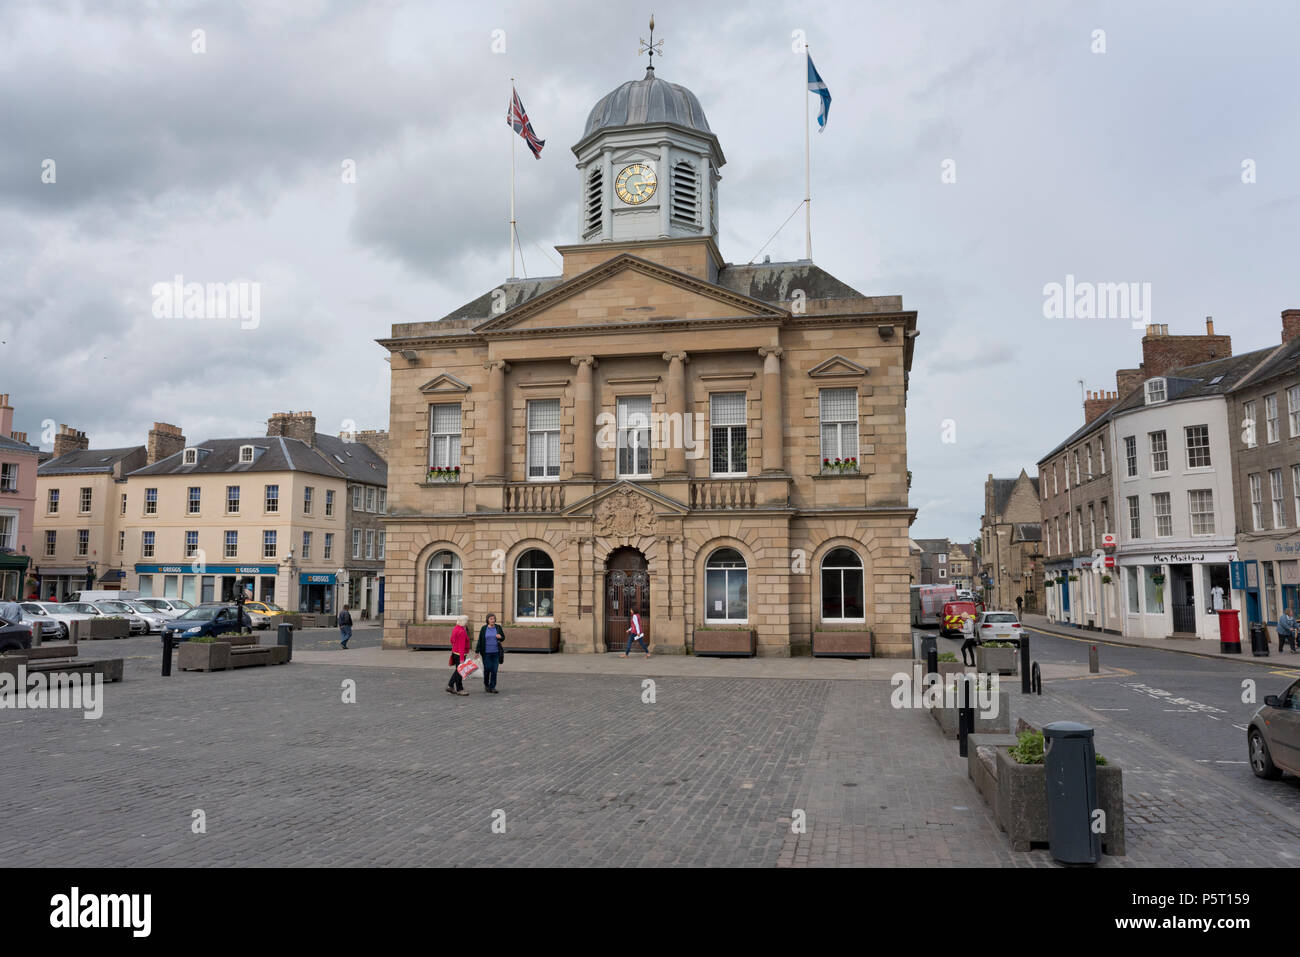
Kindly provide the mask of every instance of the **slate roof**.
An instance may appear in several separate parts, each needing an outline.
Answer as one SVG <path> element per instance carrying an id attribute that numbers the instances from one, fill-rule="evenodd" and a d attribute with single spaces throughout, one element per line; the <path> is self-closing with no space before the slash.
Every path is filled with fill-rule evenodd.
<path id="1" fill-rule="evenodd" d="M 317 446 L 313 447 L 299 439 L 281 436 L 211 439 L 188 446 L 201 450 L 197 464 L 183 465 L 183 450 L 129 474 L 134 476 L 151 475 L 224 474 L 291 471 L 337 477 L 341 475 L 352 480 L 369 484 L 387 485 L 386 466 L 370 469 L 370 462 L 384 462 L 373 451 L 359 443 L 344 443 L 339 439 L 317 433 L 315 439 Z M 246 444 L 263 451 L 259 454 L 255 451 L 254 462 L 240 463 L 238 450 Z M 336 453 L 343 462 L 335 460 Z"/>
<path id="2" fill-rule="evenodd" d="M 1258 366 L 1239 379 L 1233 391 L 1263 382 L 1276 376 L 1294 373 L 1300 363 L 1300 338 L 1276 347 L 1262 360 Z"/>
<path id="3" fill-rule="evenodd" d="M 600 99 L 590 111 L 584 128 L 583 139 L 600 129 L 639 125 L 672 124 L 712 135 L 699 100 L 693 92 L 681 85 L 658 79 L 650 66 L 642 79 L 625 82 Z"/>
<path id="4" fill-rule="evenodd" d="M 350 480 L 361 483 L 370 484 L 387 485 L 387 462 L 376 452 L 368 446 L 359 442 L 345 442 L 339 437 L 317 433 L 315 437 L 316 448 L 327 456 L 329 461 L 337 467 Z"/>
<path id="5" fill-rule="evenodd" d="M 792 290 L 801 289 L 808 300 L 869 298 L 809 261 L 794 262 L 741 265 L 727 264 L 719 270 L 717 284 L 748 297 L 765 302 L 782 302 L 791 300 Z"/>
<path id="6" fill-rule="evenodd" d="M 112 449 L 91 450 L 74 450 L 56 458 L 52 458 L 40 465 L 37 471 L 38 476 L 77 474 L 111 473 L 116 465 L 123 459 L 134 453 L 144 450 L 144 445 Z"/>
<path id="7" fill-rule="evenodd" d="M 30 445 L 7 436 L 0 435 L 0 451 L 15 451 L 36 454 L 41 453 L 39 447 Z"/>
<path id="8" fill-rule="evenodd" d="M 950 544 L 948 539 L 914 539 L 921 548 L 924 553 L 947 553 L 949 549 Z"/>
<path id="9" fill-rule="evenodd" d="M 443 317 L 440 322 L 451 320 L 470 320 L 471 326 L 499 314 L 494 308 L 497 289 L 504 290 L 504 311 L 511 309 L 554 288 L 566 280 L 560 276 L 551 276 L 532 279 L 507 281 L 469 302 Z"/>
<path id="10" fill-rule="evenodd" d="M 1169 396 L 1165 404 L 1197 398 L 1225 395 L 1234 389 L 1273 352 L 1279 351 L 1277 346 L 1169 370 L 1164 376 L 1169 384 Z M 1051 451 L 1037 461 L 1042 464 L 1120 415 L 1145 406 L 1145 387 L 1134 390 L 1093 421 L 1079 428 Z M 1252 382 L 1260 377 L 1257 373 L 1249 376 Z"/>

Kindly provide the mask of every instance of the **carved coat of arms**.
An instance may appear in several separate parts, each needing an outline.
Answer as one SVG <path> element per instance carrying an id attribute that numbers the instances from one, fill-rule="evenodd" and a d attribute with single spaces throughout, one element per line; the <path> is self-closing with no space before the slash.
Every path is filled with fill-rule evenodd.
<path id="1" fill-rule="evenodd" d="M 654 535 L 657 527 L 657 517 L 649 500 L 627 489 L 622 489 L 602 500 L 596 507 L 594 526 L 596 534 L 603 537 L 631 537 L 635 535 Z"/>

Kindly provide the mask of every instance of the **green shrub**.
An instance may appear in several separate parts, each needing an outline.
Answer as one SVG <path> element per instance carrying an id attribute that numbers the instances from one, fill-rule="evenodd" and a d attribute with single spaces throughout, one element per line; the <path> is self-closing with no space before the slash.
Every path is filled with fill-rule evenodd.
<path id="1" fill-rule="evenodd" d="M 940 653 L 937 657 L 937 662 L 951 663 L 955 663 L 957 659 L 955 654 L 951 652 Z"/>
<path id="2" fill-rule="evenodd" d="M 1017 643 L 1004 641 L 990 641 L 986 642 L 982 642 L 982 647 L 989 648 L 1013 648 L 1018 647 Z"/>
<path id="3" fill-rule="evenodd" d="M 189 644 L 209 643 L 213 643 L 217 641 L 217 637 L 210 635 L 193 638 L 189 640 Z"/>
<path id="4" fill-rule="evenodd" d="M 1018 744 L 1009 749 L 1010 756 L 1018 763 L 1023 764 L 1044 764 L 1044 738 L 1041 731 L 1025 731 L 1018 734 Z M 1108 764 L 1107 759 L 1099 753 L 1095 753 L 1095 763 L 1099 766 L 1104 766 Z"/>

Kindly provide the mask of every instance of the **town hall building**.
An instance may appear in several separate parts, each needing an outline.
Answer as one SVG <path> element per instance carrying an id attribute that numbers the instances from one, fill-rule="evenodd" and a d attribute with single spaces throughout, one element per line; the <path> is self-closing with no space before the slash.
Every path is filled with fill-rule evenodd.
<path id="1" fill-rule="evenodd" d="M 543 647 L 586 654 L 624 649 L 631 612 L 641 612 L 652 652 L 910 656 L 908 501 L 905 408 L 917 321 L 898 296 L 866 296 L 807 261 L 733 266 L 717 246 L 722 149 L 694 93 L 649 71 L 643 79 L 624 83 L 594 105 L 577 146 L 577 243 L 561 247 L 562 275 L 506 282 L 438 320 L 395 324 L 385 340 L 392 366 L 384 647 L 445 646 L 456 616 L 467 614 L 474 634 L 489 612 L 504 624 L 508 648 Z"/>

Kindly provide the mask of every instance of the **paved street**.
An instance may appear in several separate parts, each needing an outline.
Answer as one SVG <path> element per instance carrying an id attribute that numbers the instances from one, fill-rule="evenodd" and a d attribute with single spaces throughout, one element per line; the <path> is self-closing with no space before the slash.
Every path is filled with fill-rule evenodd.
<path id="1" fill-rule="evenodd" d="M 323 663 L 158 677 L 158 638 L 84 644 L 83 655 L 127 655 L 127 680 L 109 687 L 102 720 L 56 711 L 0 711 L 0 800 L 23 811 L 0 822 L 0 855 L 11 862 L 36 865 L 344 865 L 348 864 L 1054 866 L 1047 851 L 1013 852 L 965 775 L 964 763 L 925 712 L 890 708 L 888 680 L 702 676 L 711 663 L 693 658 L 701 676 L 658 676 L 655 704 L 642 703 L 642 675 L 635 660 L 619 661 L 626 674 L 528 671 L 528 662 L 563 662 L 563 656 L 512 656 L 503 670 L 499 696 L 486 696 L 472 679 L 468 699 L 442 693 L 445 670 L 425 654 L 363 651 L 379 642 L 377 629 L 360 628 L 346 653 L 331 630 L 299 632 L 295 648 Z M 1275 800 L 1276 815 L 1243 800 L 1230 771 L 1203 766 L 1102 712 L 1098 748 L 1124 767 L 1130 806 L 1128 858 L 1105 858 L 1102 865 L 1300 863 L 1300 819 Z M 1063 717 L 1095 718 L 1079 691 L 1102 680 L 1050 680 L 1048 694 L 1012 705 L 1037 723 Z M 386 655 L 390 665 L 360 666 L 355 650 Z M 207 834 L 191 833 L 193 811 L 206 814 Z M 795 810 L 806 812 L 807 833 L 790 830 Z M 343 704 L 341 687 L 356 681 L 356 704 Z M 770 675 L 779 662 L 756 661 L 753 675 Z M 504 813 L 505 834 L 491 830 L 497 811 Z"/>

